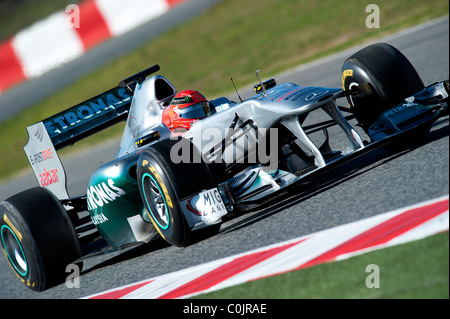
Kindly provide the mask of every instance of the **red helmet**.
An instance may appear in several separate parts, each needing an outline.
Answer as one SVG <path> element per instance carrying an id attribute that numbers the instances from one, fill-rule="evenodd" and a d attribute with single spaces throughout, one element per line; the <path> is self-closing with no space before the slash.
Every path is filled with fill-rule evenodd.
<path id="1" fill-rule="evenodd" d="M 195 90 L 185 90 L 175 95 L 170 104 L 164 111 L 162 117 L 162 122 L 168 126 L 173 131 L 176 129 L 181 129 L 190 130 L 191 124 L 210 115 L 209 104 L 205 97 L 199 92 Z"/>

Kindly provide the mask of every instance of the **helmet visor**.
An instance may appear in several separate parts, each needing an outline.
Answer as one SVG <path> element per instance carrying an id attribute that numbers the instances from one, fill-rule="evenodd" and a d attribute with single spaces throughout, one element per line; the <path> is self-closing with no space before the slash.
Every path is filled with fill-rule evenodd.
<path id="1" fill-rule="evenodd" d="M 184 108 L 175 107 L 174 110 L 179 117 L 185 119 L 201 119 L 206 117 L 210 114 L 209 109 L 208 102 L 201 102 L 186 107 Z"/>

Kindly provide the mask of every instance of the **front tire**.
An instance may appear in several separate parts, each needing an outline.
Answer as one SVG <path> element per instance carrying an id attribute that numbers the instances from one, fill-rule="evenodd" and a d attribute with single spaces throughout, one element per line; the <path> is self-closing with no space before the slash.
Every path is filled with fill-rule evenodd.
<path id="1" fill-rule="evenodd" d="M 56 197 L 48 190 L 40 187 L 36 187 L 17 194 L 0 203 L 0 242 L 7 260 L 18 277 L 26 286 L 35 291 L 42 291 L 62 282 L 67 277 L 66 266 L 82 256 L 78 239 L 71 221 L 64 208 Z"/>
<path id="2" fill-rule="evenodd" d="M 376 43 L 365 48 L 355 53 L 345 61 L 342 67 L 342 81 L 344 90 L 349 91 L 355 86 L 360 86 L 367 83 L 373 91 L 370 95 L 365 92 L 347 97 L 348 103 L 353 110 L 356 118 L 367 134 L 368 129 L 385 110 L 401 102 L 406 98 L 424 89 L 424 85 L 419 75 L 408 59 L 398 50 L 392 46 L 386 43 Z"/>
<path id="3" fill-rule="evenodd" d="M 167 140 L 161 141 L 151 146 L 142 152 L 139 158 L 137 167 L 138 185 L 143 203 L 152 222 L 159 234 L 170 244 L 179 247 L 187 246 L 190 242 L 191 238 L 191 231 L 181 208 L 179 202 L 187 197 L 203 190 L 213 188 L 215 184 L 208 166 L 203 161 L 199 163 L 185 162 L 174 163 L 170 157 L 171 149 L 178 143 L 184 142 L 190 144 L 192 152 L 197 152 L 197 155 L 193 158 L 198 158 L 198 152 L 189 141 L 181 139 L 180 141 L 172 140 Z"/>

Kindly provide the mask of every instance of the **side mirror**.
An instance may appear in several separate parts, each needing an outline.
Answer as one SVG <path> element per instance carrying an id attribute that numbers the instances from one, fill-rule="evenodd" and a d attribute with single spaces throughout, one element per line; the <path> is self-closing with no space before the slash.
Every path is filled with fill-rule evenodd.
<path id="1" fill-rule="evenodd" d="M 267 90 L 276 86 L 276 82 L 274 78 L 272 78 L 266 81 L 262 82 L 262 85 L 264 85 L 264 88 Z M 263 88 L 262 88 L 261 84 L 257 84 L 253 86 L 256 93 L 260 93 L 263 92 Z"/>

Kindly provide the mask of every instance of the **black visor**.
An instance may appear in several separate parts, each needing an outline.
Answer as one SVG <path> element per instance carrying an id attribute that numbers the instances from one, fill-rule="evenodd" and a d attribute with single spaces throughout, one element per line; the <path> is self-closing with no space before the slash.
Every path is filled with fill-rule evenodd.
<path id="1" fill-rule="evenodd" d="M 201 102 L 189 106 L 184 108 L 180 108 L 176 107 L 174 109 L 175 113 L 181 118 L 186 119 L 199 119 L 207 117 L 210 114 L 208 102 Z"/>

